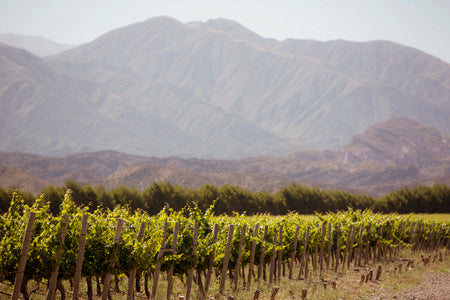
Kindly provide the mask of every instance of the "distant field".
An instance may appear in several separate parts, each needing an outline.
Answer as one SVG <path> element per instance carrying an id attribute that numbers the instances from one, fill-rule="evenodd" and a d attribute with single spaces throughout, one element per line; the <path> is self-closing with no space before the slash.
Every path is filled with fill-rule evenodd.
<path id="1" fill-rule="evenodd" d="M 401 215 L 405 217 L 411 216 L 411 218 L 418 220 L 422 219 L 423 221 L 430 222 L 434 222 L 432 221 L 438 222 L 442 222 L 449 223 L 450 225 L 450 214 L 411 214 L 407 215 Z"/>

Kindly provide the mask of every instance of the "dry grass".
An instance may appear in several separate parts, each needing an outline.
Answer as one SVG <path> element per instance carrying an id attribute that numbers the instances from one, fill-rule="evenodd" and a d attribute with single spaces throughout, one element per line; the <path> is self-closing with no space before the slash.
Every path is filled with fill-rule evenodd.
<path id="1" fill-rule="evenodd" d="M 307 298 L 312 300 L 321 299 L 392 299 L 394 295 L 399 295 L 396 299 L 412 299 L 414 298 L 405 298 L 409 291 L 420 286 L 426 276 L 430 274 L 438 277 L 442 274 L 450 275 L 450 255 L 445 255 L 442 262 L 437 259 L 426 267 L 422 263 L 420 253 L 412 255 L 409 250 L 404 250 L 399 257 L 390 261 L 373 265 L 369 264 L 363 267 L 355 267 L 351 265 L 349 270 L 342 270 L 341 266 L 336 273 L 332 270 L 326 270 L 320 275 L 311 273 L 307 281 L 303 280 L 290 280 L 286 277 L 282 277 L 280 281 L 276 281 L 271 285 L 264 281 L 252 283 L 250 288 L 243 288 L 243 284 L 240 280 L 240 289 L 236 292 L 232 289 L 230 280 L 227 279 L 226 290 L 223 294 L 219 294 L 219 281 L 212 282 L 209 294 L 207 299 L 229 299 L 230 295 L 237 299 L 252 299 L 256 289 L 260 290 L 259 300 L 270 299 L 275 287 L 280 287 L 275 299 L 280 300 L 301 299 L 302 290 L 308 290 Z M 46 287 L 43 283 L 30 282 L 27 289 L 32 292 L 32 299 L 46 299 Z M 121 293 L 112 293 L 112 299 L 126 299 L 127 277 L 123 276 L 120 281 L 120 287 Z M 158 289 L 157 299 L 166 299 L 166 285 L 165 274 L 161 274 Z M 178 299 L 178 295 L 185 295 L 185 284 L 179 279 L 175 279 L 173 299 Z M 373 269 L 373 280 L 361 284 L 361 275 L 365 275 Z M 379 281 L 375 280 L 376 267 L 382 265 L 382 274 Z M 200 299 L 200 295 L 194 283 L 191 299 Z M 85 280 L 82 280 L 82 299 L 87 299 Z M 407 260 L 414 260 L 416 266 L 406 269 Z M 12 293 L 3 283 L 0 287 L 0 292 Z M 145 293 L 138 293 L 136 299 L 146 299 Z M 423 290 L 414 290 L 414 294 L 428 292 Z M 69 283 L 65 281 L 66 291 L 70 291 Z M 0 294 L 0 299 L 9 299 L 4 294 Z M 296 279 L 299 270 L 295 267 L 294 272 Z M 398 271 L 399 264 L 402 264 L 402 272 Z M 336 282 L 336 290 L 332 286 L 332 281 Z M 71 293 L 67 292 L 66 297 L 71 299 Z M 101 299 L 101 296 L 94 296 L 94 299 Z M 323 283 L 324 279 L 327 283 L 326 289 Z M 56 299 L 61 299 L 58 291 Z M 94 293 L 96 291 L 94 282 Z M 450 276 L 445 277 L 450 280 Z M 294 297 L 291 296 L 291 290 Z"/>

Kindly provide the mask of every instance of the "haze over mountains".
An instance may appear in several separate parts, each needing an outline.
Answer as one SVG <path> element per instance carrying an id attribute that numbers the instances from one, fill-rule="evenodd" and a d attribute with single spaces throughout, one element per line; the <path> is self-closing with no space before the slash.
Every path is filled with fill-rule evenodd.
<path id="1" fill-rule="evenodd" d="M 8 44 L 13 47 L 24 49 L 40 57 L 46 57 L 44 56 L 54 55 L 69 49 L 75 47 L 75 45 L 71 45 L 61 44 L 48 39 L 36 36 L 23 35 L 8 33 L 6 34 L 0 34 L 0 43 Z"/>
<path id="2" fill-rule="evenodd" d="M 0 165 L 8 166 L 0 170 L 0 182 L 6 187 L 17 187 L 38 192 L 48 184 L 63 185 L 66 180 L 71 179 L 92 185 L 103 184 L 110 188 L 124 184 L 143 190 L 156 181 L 166 181 L 196 189 L 207 182 L 219 186 L 226 184 L 238 185 L 253 191 L 275 191 L 294 182 L 326 188 L 336 188 L 367 193 L 378 196 L 402 187 L 420 184 L 430 185 L 436 183 L 450 184 L 450 137 L 437 130 L 407 119 L 395 119 L 370 127 L 364 134 L 355 136 L 347 145 L 335 150 L 316 151 L 304 150 L 282 157 L 263 156 L 236 160 L 228 160 L 167 157 L 145 157 L 110 151 L 94 152 L 70 155 L 62 157 L 47 157 L 29 154 L 0 152 Z"/>
<path id="3" fill-rule="evenodd" d="M 263 155 L 285 155 L 301 149 L 330 149 L 342 146 L 370 126 L 396 117 L 406 117 L 450 134 L 450 67 L 448 63 L 415 49 L 384 41 L 361 43 L 343 41 L 319 42 L 308 40 L 292 40 L 278 41 L 261 37 L 233 21 L 221 19 L 184 24 L 168 17 L 158 17 L 111 31 L 91 42 L 50 57 L 43 59 L 23 50 L 4 45 L 0 47 L 0 150 L 25 152 L 47 155 L 64 155 L 76 152 L 112 150 L 148 156 L 169 156 L 217 158 L 233 158 Z"/>

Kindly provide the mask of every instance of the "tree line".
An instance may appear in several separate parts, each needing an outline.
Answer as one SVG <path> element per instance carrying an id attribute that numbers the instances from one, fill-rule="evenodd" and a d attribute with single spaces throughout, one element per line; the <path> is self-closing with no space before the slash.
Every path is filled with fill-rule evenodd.
<path id="1" fill-rule="evenodd" d="M 168 206 L 177 212 L 187 205 L 196 205 L 204 211 L 213 205 L 213 212 L 217 215 L 236 212 L 251 215 L 259 213 L 269 213 L 275 215 L 280 215 L 293 211 L 303 214 L 323 213 L 340 211 L 349 209 L 371 209 L 377 212 L 389 213 L 393 212 L 402 213 L 450 213 L 450 187 L 443 184 L 436 184 L 431 187 L 426 186 L 404 187 L 379 198 L 340 190 L 328 190 L 294 184 L 282 188 L 273 194 L 266 191 L 252 192 L 238 186 L 226 185 L 219 187 L 207 183 L 197 189 L 191 189 L 167 182 L 156 182 L 141 192 L 134 188 L 125 186 L 108 189 L 101 185 L 95 186 L 85 185 L 69 179 L 63 186 L 56 186 L 50 185 L 44 188 L 41 193 L 50 205 L 50 211 L 54 214 L 58 214 L 66 190 L 71 189 L 74 202 L 79 206 L 87 206 L 92 211 L 99 207 L 112 209 L 118 206 L 128 206 L 132 211 L 140 209 L 151 214 L 157 214 L 163 207 Z M 5 189 L 0 186 L 0 212 L 4 213 L 8 210 L 13 189 Z M 32 193 L 24 191 L 19 191 L 25 202 L 31 206 L 37 197 Z"/>

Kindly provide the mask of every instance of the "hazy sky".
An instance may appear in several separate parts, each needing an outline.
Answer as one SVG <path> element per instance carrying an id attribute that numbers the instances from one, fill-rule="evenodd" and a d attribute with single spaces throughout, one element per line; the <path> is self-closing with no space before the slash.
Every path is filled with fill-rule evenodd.
<path id="1" fill-rule="evenodd" d="M 260 35 L 280 39 L 290 38 L 324 40 L 344 39 L 355 41 L 380 40 L 389 40 L 417 48 L 450 62 L 450 0 L 287 0 L 269 1 L 229 0 L 225 1 L 209 0 L 183 1 L 179 0 L 0 0 L 0 33 L 15 33 L 36 35 L 48 38 L 61 43 L 80 43 L 87 42 L 110 30 L 156 16 L 167 15 L 184 22 L 203 20 L 220 17 L 235 20 Z"/>

